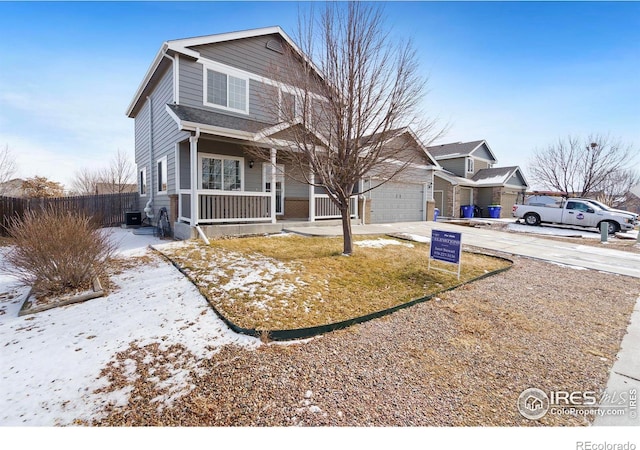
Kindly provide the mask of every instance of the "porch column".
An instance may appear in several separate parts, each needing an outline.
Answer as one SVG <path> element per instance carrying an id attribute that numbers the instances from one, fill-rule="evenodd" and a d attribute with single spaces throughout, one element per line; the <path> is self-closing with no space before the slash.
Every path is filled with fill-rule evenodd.
<path id="1" fill-rule="evenodd" d="M 277 167 L 276 165 L 277 161 L 276 157 L 277 151 L 275 148 L 270 149 L 271 171 L 271 223 L 276 223 L 276 190 L 277 176 L 276 171 Z"/>
<path id="2" fill-rule="evenodd" d="M 191 178 L 190 183 L 191 192 L 190 197 L 190 225 L 194 227 L 198 225 L 199 211 L 199 205 L 197 193 L 198 175 L 198 161 L 197 154 L 199 134 L 199 129 L 194 136 L 190 136 L 189 140 L 190 144 L 190 167 L 191 171 L 190 178 Z"/>
<path id="3" fill-rule="evenodd" d="M 315 182 L 315 176 L 313 172 L 311 172 L 309 178 L 309 179 L 312 184 L 309 185 L 309 221 L 314 223 L 315 219 L 315 186 L 313 185 Z"/>

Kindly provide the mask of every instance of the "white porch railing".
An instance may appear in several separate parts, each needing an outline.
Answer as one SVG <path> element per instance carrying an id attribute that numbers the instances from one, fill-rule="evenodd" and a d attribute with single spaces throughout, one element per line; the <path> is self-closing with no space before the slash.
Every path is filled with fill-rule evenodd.
<path id="1" fill-rule="evenodd" d="M 333 201 L 329 197 L 327 194 L 314 194 L 315 212 L 313 219 L 332 219 L 341 218 L 340 211 Z M 351 216 L 353 218 L 358 218 L 358 195 L 354 195 L 350 197 L 351 204 L 350 202 Z"/>
<path id="2" fill-rule="evenodd" d="M 271 221 L 271 193 L 265 192 L 227 191 L 200 190 L 196 191 L 198 198 L 196 203 L 198 210 L 197 223 L 202 224 L 230 222 L 248 222 Z M 191 207 L 191 190 L 180 190 L 179 197 L 179 220 L 189 222 L 192 216 Z"/>

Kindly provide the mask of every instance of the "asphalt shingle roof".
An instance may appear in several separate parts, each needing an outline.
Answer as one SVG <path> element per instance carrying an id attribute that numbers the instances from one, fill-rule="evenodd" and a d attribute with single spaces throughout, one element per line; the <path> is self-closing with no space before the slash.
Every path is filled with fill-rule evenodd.
<path id="1" fill-rule="evenodd" d="M 484 140 L 479 140 L 477 141 L 452 143 L 428 147 L 427 149 L 436 159 L 445 158 L 449 158 L 467 156 L 481 144 Z"/>
<path id="2" fill-rule="evenodd" d="M 254 133 L 272 125 L 271 124 L 250 119 L 234 116 L 182 105 L 167 104 L 168 106 L 179 119 L 183 121 L 224 128 Z"/>

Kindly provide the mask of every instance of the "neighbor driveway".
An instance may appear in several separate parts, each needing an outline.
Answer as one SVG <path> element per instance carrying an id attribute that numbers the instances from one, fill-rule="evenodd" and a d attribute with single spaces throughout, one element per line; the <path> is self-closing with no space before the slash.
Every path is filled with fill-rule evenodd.
<path id="1" fill-rule="evenodd" d="M 406 233 L 427 237 L 431 236 L 431 230 L 435 228 L 439 230 L 461 232 L 463 244 L 501 252 L 543 260 L 556 263 L 597 270 L 640 278 L 640 254 L 610 249 L 604 244 L 600 247 L 582 245 L 578 242 L 574 243 L 559 241 L 537 236 L 499 231 L 487 228 L 478 228 L 447 223 L 427 221 L 429 222 L 408 222 L 387 224 L 353 225 L 353 234 L 373 234 Z M 284 229 L 286 231 L 317 236 L 334 236 L 341 235 L 342 231 L 341 226 L 314 226 L 294 227 Z"/>

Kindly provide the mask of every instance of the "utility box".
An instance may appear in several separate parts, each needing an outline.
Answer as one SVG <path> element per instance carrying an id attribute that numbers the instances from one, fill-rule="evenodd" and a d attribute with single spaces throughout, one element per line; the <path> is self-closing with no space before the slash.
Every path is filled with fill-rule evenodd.
<path id="1" fill-rule="evenodd" d="M 125 212 L 125 225 L 128 226 L 139 226 L 141 225 L 142 217 L 142 213 L 140 212 Z"/>

